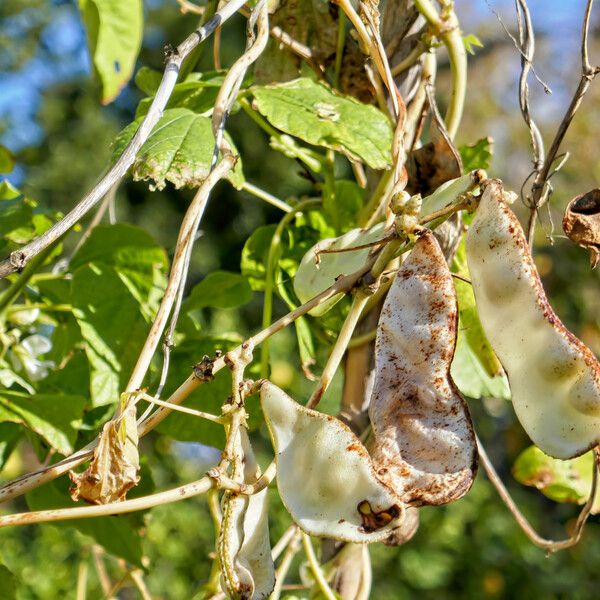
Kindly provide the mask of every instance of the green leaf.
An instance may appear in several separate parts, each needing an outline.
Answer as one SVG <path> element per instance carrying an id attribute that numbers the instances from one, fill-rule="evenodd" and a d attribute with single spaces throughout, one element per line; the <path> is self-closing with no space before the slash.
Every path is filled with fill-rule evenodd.
<path id="1" fill-rule="evenodd" d="M 125 386 L 142 347 L 147 333 L 147 321 L 144 317 L 140 304 L 114 267 L 103 264 L 90 263 L 77 269 L 73 275 L 71 291 L 71 303 L 83 337 L 86 342 L 85 349 L 91 368 L 90 389 L 93 407 L 116 402 Z"/>
<path id="2" fill-rule="evenodd" d="M 113 266 L 136 299 L 147 309 L 149 317 L 153 316 L 160 302 L 166 283 L 163 274 L 168 268 L 167 254 L 145 230 L 129 224 L 121 223 L 113 225 L 99 225 L 93 229 L 91 234 L 72 259 L 70 266 L 73 271 L 83 265 L 93 262 Z"/>
<path id="3" fill-rule="evenodd" d="M 589 452 L 579 457 L 568 460 L 562 460 L 549 457 L 535 446 L 530 446 L 521 453 L 513 466 L 513 476 L 521 483 L 525 485 L 535 487 L 549 498 L 557 502 L 584 504 L 591 494 L 592 474 L 594 463 L 593 452 Z M 597 498 L 594 504 L 593 513 L 600 511 L 600 504 Z"/>
<path id="4" fill-rule="evenodd" d="M 454 283 L 457 295 L 459 312 L 459 328 L 464 334 L 465 339 L 474 354 L 490 377 L 494 377 L 503 373 L 503 369 L 486 336 L 479 318 L 472 285 L 455 277 Z M 452 264 L 452 271 L 466 278 L 471 279 L 467 263 L 464 237 L 460 244 Z"/>
<path id="5" fill-rule="evenodd" d="M 209 173 L 215 143 L 210 118 L 202 116 L 187 108 L 167 109 L 140 150 L 131 168 L 134 180 L 149 180 L 153 182 L 151 188 L 163 189 L 167 181 L 172 183 L 176 188 L 187 187 L 197 187 L 205 180 Z M 113 161 L 119 157 L 139 127 L 142 119 L 137 119 L 118 134 L 114 143 Z M 227 176 L 232 185 L 238 189 L 245 182 L 239 158 L 235 167 Z M 233 142 L 226 133 L 226 137 L 236 152 Z"/>
<path id="6" fill-rule="evenodd" d="M 462 160 L 464 171 L 467 172 L 477 169 L 488 169 L 490 165 L 493 154 L 493 140 L 489 137 L 485 137 L 470 145 L 464 145 L 459 147 L 459 152 Z"/>
<path id="7" fill-rule="evenodd" d="M 0 182 L 0 251 L 4 253 L 15 249 L 19 246 L 28 242 L 42 233 L 52 225 L 52 219 L 38 211 L 36 202 L 24 196 L 20 191 L 5 180 Z"/>
<path id="8" fill-rule="evenodd" d="M 77 436 L 77 425 L 82 416 L 86 400 L 83 396 L 60 394 L 36 394 L 30 395 L 16 392 L 0 391 L 0 421 L 22 424 L 41 436 L 50 445 L 63 455 L 73 452 L 73 446 Z"/>
<path id="9" fill-rule="evenodd" d="M 0 590 L 2 590 L 2 596 L 3 600 L 15 600 L 16 596 L 17 586 L 17 580 L 13 573 L 4 565 L 0 564 Z"/>
<path id="10" fill-rule="evenodd" d="M 463 36 L 463 43 L 466 50 L 469 54 L 474 55 L 475 53 L 475 47 L 483 48 L 484 46 L 480 39 L 473 33 Z"/>
<path id="11" fill-rule="evenodd" d="M 246 279 L 253 291 L 263 291 L 265 287 L 265 283 L 266 267 L 270 244 L 276 229 L 277 225 L 267 225 L 256 228 L 247 240 L 243 248 L 241 256 L 241 270 L 242 274 Z"/>
<path id="12" fill-rule="evenodd" d="M 456 349 L 451 368 L 451 374 L 454 381 L 462 393 L 466 396 L 473 398 L 489 397 L 509 400 L 511 395 L 507 377 L 503 374 L 492 378 L 488 375 L 468 343 L 465 334 L 459 327 Z"/>
<path id="13" fill-rule="evenodd" d="M 206 307 L 223 308 L 234 308 L 248 303 L 252 298 L 253 291 L 245 277 L 238 273 L 222 271 L 215 271 L 206 276 L 201 282 L 194 287 L 185 302 L 183 308 L 185 312 L 201 309 Z"/>
<path id="14" fill-rule="evenodd" d="M 374 106 L 363 104 L 351 98 L 336 94 L 325 85 L 306 78 L 302 78 L 285 83 L 252 88 L 257 108 L 269 121 L 275 127 L 308 143 L 339 151 L 354 159 L 361 159 L 374 169 L 384 169 L 390 166 L 391 158 L 392 129 L 388 118 Z"/>
<path id="15" fill-rule="evenodd" d="M 357 216 L 364 204 L 365 190 L 353 181 L 347 180 L 335 180 L 334 196 L 329 195 L 325 195 L 323 205 L 324 212 L 328 220 L 334 227 L 337 234 L 345 233 L 356 226 Z"/>
<path id="16" fill-rule="evenodd" d="M 224 78 L 223 72 L 215 71 L 204 74 L 200 73 L 193 73 L 190 75 L 197 76 L 191 80 L 189 75 L 185 82 L 176 84 L 167 104 L 165 109 L 179 108 L 186 108 L 198 113 L 211 113 Z M 153 97 L 141 99 L 136 111 L 135 119 L 137 119 L 146 115 L 153 100 Z"/>
<path id="17" fill-rule="evenodd" d="M 136 73 L 134 80 L 137 87 L 148 96 L 154 96 L 157 90 L 164 74 L 159 71 L 143 65 Z"/>
<path id="18" fill-rule="evenodd" d="M 74 528 L 82 533 L 91 537 L 111 554 L 124 559 L 136 566 L 142 566 L 142 540 L 139 528 L 141 524 L 139 516 L 119 515 L 118 516 L 100 517 L 53 523 L 53 526 Z M 52 482 L 33 490 L 26 495 L 26 499 L 29 509 L 34 511 L 69 507 L 73 507 L 74 503 L 69 499 L 67 479 L 60 482 Z"/>
<path id="19" fill-rule="evenodd" d="M 0 173 L 4 174 L 9 173 L 13 170 L 16 160 L 13 154 L 4 146 L 0 144 Z"/>
<path id="20" fill-rule="evenodd" d="M 80 11 L 86 28 L 89 48 L 95 69 L 99 76 L 102 84 L 102 100 L 105 105 L 114 100 L 131 77 L 141 45 L 143 30 L 143 0 L 79 0 Z"/>
<path id="21" fill-rule="evenodd" d="M 19 425 L 11 423 L 0 423 L 0 470 L 3 469 L 13 450 L 14 450 L 22 435 L 22 430 Z M 1 584 L 0 589 L 2 589 Z"/>

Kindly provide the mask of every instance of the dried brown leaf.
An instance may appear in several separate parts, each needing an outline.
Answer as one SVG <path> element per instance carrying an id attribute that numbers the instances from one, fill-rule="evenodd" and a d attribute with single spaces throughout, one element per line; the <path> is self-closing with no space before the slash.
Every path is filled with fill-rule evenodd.
<path id="1" fill-rule="evenodd" d="M 590 252 L 590 259 L 591 267 L 594 269 L 600 260 L 600 189 L 594 189 L 586 193 L 573 198 L 567 205 L 563 219 L 563 228 L 567 236 L 574 242 Z"/>
<path id="2" fill-rule="evenodd" d="M 455 347 L 457 330 L 457 302 L 451 275 L 439 245 L 431 232 L 426 232 L 416 243 L 412 252 L 398 273 L 383 307 L 377 331 L 375 384 L 370 402 L 369 412 L 375 436 L 372 452 L 373 461 L 378 465 L 378 476 L 394 490 L 406 504 L 414 506 L 445 504 L 461 497 L 470 489 L 477 469 L 477 454 L 473 428 L 466 403 L 449 374 Z"/>
<path id="3" fill-rule="evenodd" d="M 131 403 L 122 413 L 118 419 L 108 422 L 104 427 L 89 467 L 81 475 L 70 471 L 70 477 L 75 486 L 70 489 L 71 496 L 74 501 L 81 499 L 93 504 L 103 504 L 125 500 L 128 490 L 137 485 L 139 478 L 138 434 L 137 429 L 135 404 Z"/>

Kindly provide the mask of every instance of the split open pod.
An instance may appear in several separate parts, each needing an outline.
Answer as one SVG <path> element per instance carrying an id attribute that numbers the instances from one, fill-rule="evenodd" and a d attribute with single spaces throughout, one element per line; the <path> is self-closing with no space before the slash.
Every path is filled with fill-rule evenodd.
<path id="1" fill-rule="evenodd" d="M 474 432 L 467 405 L 451 377 L 450 372 L 457 337 L 457 300 L 451 274 L 439 244 L 431 232 L 425 231 L 417 241 L 412 251 L 398 272 L 384 303 L 377 330 L 375 376 L 369 409 L 374 435 L 371 454 L 378 467 L 378 476 L 400 496 L 405 504 L 415 506 L 444 504 L 462 497 L 471 487 L 477 468 L 477 453 Z"/>
<path id="2" fill-rule="evenodd" d="M 533 442 L 545 453 L 556 458 L 567 459 L 583 453 L 600 443 L 600 364 L 591 351 L 564 326 L 549 304 L 520 224 L 507 203 L 507 196 L 499 180 L 491 180 L 487 184 L 466 239 L 468 264 L 481 321 L 487 336 L 508 376 L 516 415 Z"/>
<path id="3" fill-rule="evenodd" d="M 281 499 L 295 521 L 303 530 L 311 535 L 352 542 L 374 542 L 384 540 L 402 521 L 405 510 L 401 500 L 390 488 L 379 480 L 371 458 L 362 443 L 348 427 L 336 418 L 302 406 L 269 381 L 261 386 L 261 403 L 273 443 L 277 465 L 277 484 Z"/>
<path id="4" fill-rule="evenodd" d="M 417 240 L 409 257 L 399 271 L 386 300 L 378 326 L 375 379 L 369 410 L 374 435 L 370 443 L 371 455 L 352 431 L 338 419 L 307 408 L 297 403 L 273 384 L 266 382 L 261 386 L 261 402 L 276 454 L 278 488 L 284 504 L 298 525 L 309 534 L 354 542 L 394 541 L 393 533 L 403 526 L 408 507 L 443 504 L 461 498 L 470 488 L 476 471 L 477 455 L 474 432 L 465 402 L 449 375 L 455 345 L 457 322 L 456 298 L 451 275 L 438 243 L 431 232 L 425 232 Z M 409 539 L 417 526 L 416 513 L 409 522 L 398 539 Z"/>

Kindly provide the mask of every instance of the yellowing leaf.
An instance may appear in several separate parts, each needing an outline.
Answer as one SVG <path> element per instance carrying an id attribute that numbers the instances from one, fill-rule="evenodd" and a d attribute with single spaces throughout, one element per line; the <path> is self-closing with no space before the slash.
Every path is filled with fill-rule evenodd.
<path id="1" fill-rule="evenodd" d="M 132 76 L 135 63 L 141 45 L 143 29 L 143 7 L 142 0 L 79 0 L 80 11 L 87 30 L 88 44 L 93 63 L 102 83 L 102 102 L 107 104 L 114 100 Z"/>

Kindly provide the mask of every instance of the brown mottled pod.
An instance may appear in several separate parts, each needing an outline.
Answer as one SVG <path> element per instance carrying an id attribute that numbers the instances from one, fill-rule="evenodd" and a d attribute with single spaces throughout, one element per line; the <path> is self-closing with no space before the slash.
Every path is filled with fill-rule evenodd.
<path id="1" fill-rule="evenodd" d="M 446 261 L 437 241 L 431 232 L 425 232 L 417 241 L 411 253 L 399 271 L 385 301 L 377 330 L 375 383 L 370 402 L 369 412 L 375 436 L 372 452 L 373 460 L 378 466 L 378 476 L 400 496 L 407 505 L 415 506 L 444 504 L 462 497 L 470 488 L 477 469 L 477 453 L 474 433 L 466 402 L 450 377 L 450 369 L 455 347 L 457 331 L 457 303 L 453 282 Z"/>
<path id="2" fill-rule="evenodd" d="M 567 205 L 563 219 L 563 228 L 567 236 L 574 242 L 584 248 L 589 250 L 591 267 L 595 268 L 600 259 L 600 189 L 594 189 L 586 193 L 573 198 Z"/>
<path id="3" fill-rule="evenodd" d="M 487 184 L 474 219 L 466 237 L 467 258 L 479 314 L 488 339 L 508 375 L 516 415 L 533 442 L 546 454 L 561 459 L 574 458 L 600 443 L 600 364 L 591 351 L 563 325 L 549 304 L 522 229 L 515 215 L 507 203 L 507 194 L 498 180 L 491 180 Z"/>

